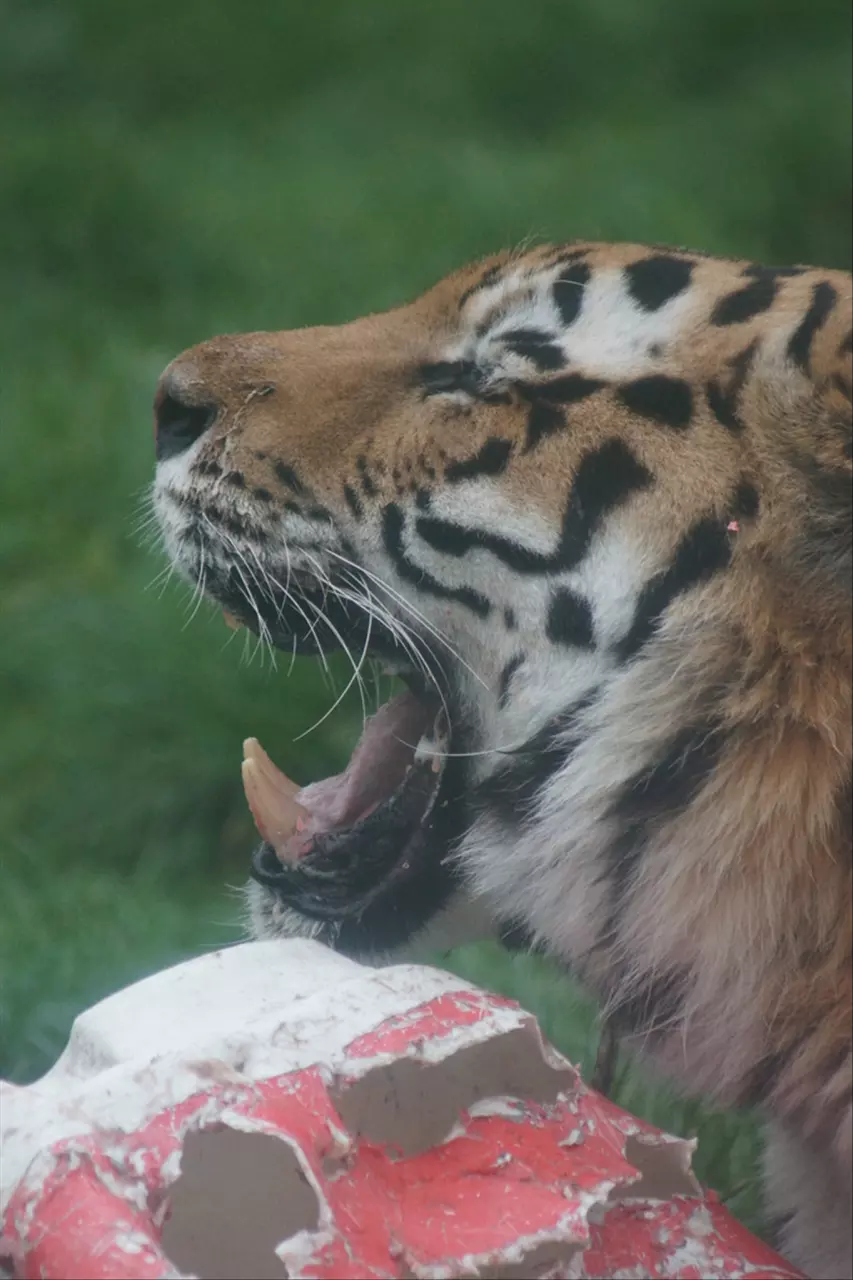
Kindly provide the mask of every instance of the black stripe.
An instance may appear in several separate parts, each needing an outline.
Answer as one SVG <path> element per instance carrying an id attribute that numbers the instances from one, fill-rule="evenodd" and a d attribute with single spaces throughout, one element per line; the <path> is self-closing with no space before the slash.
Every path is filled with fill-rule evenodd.
<path id="1" fill-rule="evenodd" d="M 459 557 L 474 549 L 486 549 L 517 573 L 536 575 L 572 569 L 584 558 L 594 535 L 607 515 L 652 482 L 652 475 L 621 440 L 614 438 L 584 455 L 579 465 L 565 509 L 559 542 L 553 552 L 544 554 L 522 546 L 508 538 L 433 517 L 419 517 L 415 523 L 416 532 L 431 546 L 442 553 Z"/>
<path id="2" fill-rule="evenodd" d="M 690 725 L 679 731 L 666 745 L 658 758 L 638 771 L 624 783 L 617 798 L 610 808 L 608 815 L 628 827 L 662 823 L 676 818 L 691 805 L 716 768 L 727 737 L 719 720 L 711 718 Z"/>
<path id="3" fill-rule="evenodd" d="M 485 271 L 479 280 L 465 290 L 460 296 L 458 305 L 460 309 L 464 307 L 465 303 L 477 292 L 487 287 L 496 282 L 500 274 L 502 267 L 498 265 L 493 265 Z"/>
<path id="4" fill-rule="evenodd" d="M 531 401 L 545 401 L 558 404 L 570 404 L 579 402 L 608 385 L 604 380 L 593 378 L 589 378 L 577 373 L 573 373 L 541 383 L 517 383 L 519 392 Z"/>
<path id="5" fill-rule="evenodd" d="M 660 423 L 676 430 L 683 430 L 689 426 L 692 414 L 693 398 L 691 387 L 686 381 L 662 375 L 651 375 L 622 385 L 618 392 L 619 399 L 627 408 L 643 417 Z"/>
<path id="6" fill-rule="evenodd" d="M 822 1026 L 819 1017 L 780 1047 L 772 1050 L 768 1048 L 755 1064 L 742 1084 L 737 1101 L 738 1106 L 759 1106 L 767 1102 L 794 1062 L 821 1036 Z M 820 1097 L 820 1085 L 829 1083 L 838 1072 L 846 1068 L 850 1057 L 849 1042 L 831 1051 L 828 1058 L 824 1053 L 813 1096 Z M 826 1131 L 831 1132 L 843 1122 L 843 1113 L 849 1110 L 849 1090 L 846 1095 L 842 1093 L 836 1098 L 837 1108 L 842 1114 L 835 1117 L 823 1107 L 821 1119 L 826 1125 Z M 795 1110 L 804 1118 L 810 1109 L 806 1101 Z M 775 1039 L 778 1044 L 778 1034 L 781 1029 L 777 1025 Z"/>
<path id="7" fill-rule="evenodd" d="M 749 1071 L 738 1090 L 737 1105 L 750 1108 L 760 1106 L 768 1100 L 778 1082 L 779 1077 L 787 1064 L 789 1056 L 788 1051 L 767 1051 L 758 1060 Z"/>
<path id="8" fill-rule="evenodd" d="M 657 975 L 650 981 L 608 1004 L 609 1019 L 620 1034 L 643 1033 L 649 1034 L 657 1029 L 670 1030 L 678 1021 L 683 1010 L 689 983 L 688 975 L 684 970 L 679 969 Z"/>
<path id="9" fill-rule="evenodd" d="M 528 453 L 538 446 L 542 440 L 563 429 L 566 425 L 566 419 L 563 413 L 554 405 L 541 401 L 536 401 L 531 407 L 527 420 L 526 437 L 523 453 Z"/>
<path id="10" fill-rule="evenodd" d="M 512 678 L 515 673 L 525 661 L 525 654 L 517 652 L 505 665 L 500 673 L 498 695 L 498 706 L 502 709 L 506 706 L 509 695 L 509 688 Z"/>
<path id="11" fill-rule="evenodd" d="M 552 287 L 553 298 L 564 327 L 570 326 L 576 319 L 582 307 L 585 286 L 590 278 L 591 272 L 589 266 L 583 262 L 577 262 L 566 267 L 555 281 Z"/>
<path id="12" fill-rule="evenodd" d="M 784 1086 L 784 1077 L 802 1055 L 811 1056 L 810 1052 L 820 1040 L 823 1027 L 819 1010 L 797 1034 L 790 1035 L 791 1028 L 779 1024 L 769 1029 L 767 1040 L 778 1047 L 772 1049 L 766 1043 L 762 1055 L 747 1074 L 741 1086 L 737 1100 L 738 1106 L 759 1106 L 768 1102 L 780 1083 Z M 820 1054 L 821 1061 L 813 1077 L 814 1082 L 813 1099 L 821 1098 L 822 1086 L 830 1085 L 839 1072 L 848 1073 L 851 1046 L 847 1043 L 836 1044 Z M 836 1132 L 843 1123 L 845 1113 L 850 1111 L 849 1089 L 835 1092 L 834 1104 L 820 1107 L 819 1124 L 826 1134 Z M 807 1098 L 797 1106 L 788 1119 L 814 1117 L 814 1108 Z M 808 952 L 800 956 L 801 973 L 811 968 Z"/>
<path id="13" fill-rule="evenodd" d="M 538 949 L 535 936 L 524 923 L 515 918 L 497 921 L 497 932 L 498 940 L 507 950 L 517 952 L 529 952 Z"/>
<path id="14" fill-rule="evenodd" d="M 849 354 L 853 353 L 853 328 L 844 337 L 839 345 L 838 352 L 839 355 Z"/>
<path id="15" fill-rule="evenodd" d="M 726 735 L 718 721 L 711 719 L 689 725 L 668 742 L 658 758 L 638 771 L 624 783 L 606 816 L 622 828 L 608 851 L 607 866 L 611 881 L 611 908 L 601 938 L 601 944 L 612 944 L 617 940 L 625 899 L 636 879 L 637 872 L 647 848 L 652 831 L 677 818 L 687 810 L 701 792 L 716 769 L 726 742 Z"/>
<path id="16" fill-rule="evenodd" d="M 243 474 L 237 470 L 232 470 L 224 475 L 223 481 L 235 488 L 246 488 L 246 483 Z"/>
<path id="17" fill-rule="evenodd" d="M 260 542 L 268 542 L 270 537 L 269 531 L 252 519 L 250 515 L 241 513 L 233 509 L 223 509 L 214 502 L 190 495 L 178 494 L 171 490 L 166 490 L 178 506 L 199 519 L 205 518 L 238 538 L 251 537 Z"/>
<path id="18" fill-rule="evenodd" d="M 539 384 L 520 383 L 516 386 L 521 395 L 533 402 L 528 418 L 524 453 L 530 452 L 546 437 L 566 426 L 566 419 L 556 406 L 577 403 L 601 390 L 607 383 L 599 379 L 589 378 L 579 374 L 571 374 Z"/>
<path id="19" fill-rule="evenodd" d="M 449 588 L 408 559 L 403 548 L 403 532 L 405 524 L 402 510 L 392 502 L 384 508 L 382 517 L 384 546 L 400 577 L 413 585 L 420 591 L 438 598 L 455 601 L 483 618 L 489 615 L 492 606 L 486 597 L 468 588 Z"/>
<path id="20" fill-rule="evenodd" d="M 274 501 L 274 495 L 266 488 L 262 486 L 257 486 L 252 489 L 253 496 L 258 500 L 265 503 L 270 503 Z"/>
<path id="21" fill-rule="evenodd" d="M 474 456 L 462 461 L 448 464 L 445 470 L 445 480 L 450 484 L 482 476 L 492 476 L 500 474 L 506 470 L 513 446 L 511 441 L 498 437 L 489 437 Z"/>
<path id="22" fill-rule="evenodd" d="M 589 602 L 583 597 L 567 588 L 556 589 L 550 600 L 546 629 L 547 637 L 551 642 L 565 647 L 594 648 L 594 636 L 592 614 Z"/>
<path id="23" fill-rule="evenodd" d="M 529 360 L 542 370 L 550 370 L 558 368 L 565 364 L 565 356 L 560 346 L 556 344 L 551 334 L 532 328 L 520 328 L 496 335 L 516 355 Z"/>
<path id="24" fill-rule="evenodd" d="M 744 268 L 742 275 L 753 278 L 792 278 L 804 274 L 809 268 L 802 266 L 795 266 L 773 267 L 760 264 L 750 264 Z"/>
<path id="25" fill-rule="evenodd" d="M 740 519 L 754 519 L 758 514 L 760 502 L 758 490 L 752 482 L 742 477 L 738 485 L 734 495 L 732 506 L 732 515 Z"/>
<path id="26" fill-rule="evenodd" d="M 740 434 L 744 429 L 744 423 L 739 414 L 739 398 L 748 376 L 758 347 L 757 339 L 727 363 L 732 372 L 728 387 L 724 388 L 719 380 L 711 378 L 706 385 L 706 392 L 710 408 L 721 425 L 734 434 Z"/>
<path id="27" fill-rule="evenodd" d="M 811 305 L 802 321 L 790 339 L 788 346 L 788 355 L 800 368 L 805 374 L 809 374 L 811 345 L 816 333 L 824 323 L 837 302 L 837 292 L 828 281 L 822 281 L 814 286 Z"/>
<path id="28" fill-rule="evenodd" d="M 568 244 L 558 247 L 546 257 L 543 263 L 543 267 L 550 268 L 557 266 L 567 266 L 587 258 L 590 251 L 590 246 L 580 247 L 572 247 Z"/>
<path id="29" fill-rule="evenodd" d="M 731 556 L 731 548 L 725 524 L 711 517 L 707 517 L 696 522 L 678 544 L 673 559 L 667 569 L 650 580 L 641 592 L 629 631 L 615 646 L 615 652 L 619 659 L 626 661 L 637 655 L 655 632 L 664 614 L 678 596 L 706 581 L 729 564 Z"/>
<path id="30" fill-rule="evenodd" d="M 306 519 L 328 522 L 333 522 L 334 518 L 328 508 L 316 503 L 305 509 L 303 513 Z"/>
<path id="31" fill-rule="evenodd" d="M 785 1255 L 789 1245 L 789 1235 L 790 1229 L 797 1215 L 795 1210 L 784 1210 L 765 1215 L 762 1236 L 770 1246 L 778 1253 Z"/>
<path id="32" fill-rule="evenodd" d="M 506 761 L 478 786 L 474 794 L 475 806 L 485 809 L 508 825 L 516 825 L 528 818 L 544 786 L 568 762 L 583 739 L 578 724 L 579 717 L 596 699 L 598 691 L 594 690 L 553 717 L 521 747 L 507 755 Z"/>
<path id="33" fill-rule="evenodd" d="M 629 292 L 634 300 L 647 311 L 656 311 L 687 288 L 690 282 L 693 268 L 692 263 L 683 259 L 661 254 L 632 263 L 625 270 Z"/>
<path id="34" fill-rule="evenodd" d="M 752 282 L 739 290 L 726 295 L 718 301 L 711 314 L 710 323 L 719 326 L 743 323 L 768 310 L 775 299 L 778 289 L 778 285 L 772 274 L 761 273 L 754 278 Z"/>
<path id="35" fill-rule="evenodd" d="M 375 496 L 377 491 L 376 486 L 369 471 L 367 459 L 363 456 L 359 456 L 356 460 L 356 466 L 360 474 L 362 490 L 367 497 Z"/>
<path id="36" fill-rule="evenodd" d="M 363 519 L 363 509 L 360 498 L 353 487 L 348 483 L 343 486 L 344 497 L 351 512 L 357 520 Z"/>
<path id="37" fill-rule="evenodd" d="M 584 248 L 574 248 L 567 244 L 561 244 L 543 259 L 542 266 L 543 270 L 555 268 L 555 266 L 569 266 L 575 262 L 580 262 L 588 259 L 590 247 L 588 243 Z"/>
<path id="38" fill-rule="evenodd" d="M 295 494 L 299 495 L 305 492 L 304 487 L 295 470 L 290 466 L 280 461 L 274 462 L 274 471 L 278 479 Z"/>

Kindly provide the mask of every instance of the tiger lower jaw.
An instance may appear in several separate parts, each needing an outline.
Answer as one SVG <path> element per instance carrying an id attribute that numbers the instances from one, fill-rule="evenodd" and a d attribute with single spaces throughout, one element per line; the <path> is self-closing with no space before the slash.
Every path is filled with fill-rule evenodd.
<path id="1" fill-rule="evenodd" d="M 417 692 L 400 693 L 369 719 L 344 772 L 296 790 L 253 742 L 247 743 L 243 772 L 247 798 L 263 841 L 252 859 L 251 878 L 282 904 L 337 935 L 349 921 L 362 918 L 384 898 L 396 901 L 411 893 L 412 883 L 424 874 L 422 863 L 432 850 L 431 833 L 444 779 L 449 732 L 446 714 L 438 698 L 413 680 Z"/>
<path id="2" fill-rule="evenodd" d="M 251 935 L 314 937 L 349 953 L 366 959 L 398 951 L 455 897 L 459 875 L 449 852 L 464 823 L 465 761 L 455 756 L 464 738 L 456 730 L 452 688 L 433 688 L 395 653 L 389 637 L 381 635 L 366 651 L 408 687 L 370 717 L 343 773 L 298 788 L 278 771 L 254 739 L 244 744 L 243 776 L 247 799 L 262 841 L 252 856 L 247 902 Z M 362 652 L 363 642 L 346 615 L 338 619 L 340 635 L 354 651 Z M 293 637 L 278 618 L 275 631 L 268 616 L 267 624 L 277 648 L 292 653 Z M 245 608 L 236 621 L 250 624 Z"/>
<path id="3" fill-rule="evenodd" d="M 396 625 L 393 630 L 298 569 L 265 563 L 266 592 L 249 592 L 252 580 L 223 548 L 214 556 L 207 549 L 205 593 L 221 607 L 229 626 L 244 627 L 286 655 L 317 653 L 317 628 L 319 623 L 325 649 L 348 647 L 355 660 L 368 655 L 409 687 L 369 721 L 349 765 L 339 777 L 314 781 L 301 790 L 284 777 L 251 740 L 243 767 L 247 798 L 262 840 L 252 856 L 247 900 L 249 929 L 254 936 L 311 936 L 362 957 L 399 950 L 456 896 L 459 874 L 450 852 L 465 827 L 466 761 L 448 758 L 470 747 L 451 681 L 430 687 L 412 665 Z M 194 581 L 194 545 L 184 538 L 171 552 L 180 572 Z M 394 705 L 409 713 L 397 718 L 397 742 L 388 742 Z M 299 564 L 293 550 L 290 565 Z"/>

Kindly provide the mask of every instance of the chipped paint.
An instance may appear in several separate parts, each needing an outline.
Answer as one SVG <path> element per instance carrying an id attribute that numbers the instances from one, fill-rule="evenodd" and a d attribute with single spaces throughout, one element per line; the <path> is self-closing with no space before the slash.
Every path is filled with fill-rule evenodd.
<path id="1" fill-rule="evenodd" d="M 250 943 L 176 967 L 110 998 L 77 1019 L 67 1051 L 48 1075 L 28 1089 L 3 1085 L 0 1131 L 3 1152 L 0 1269 L 21 1280 L 180 1280 L 187 1277 L 411 1277 L 424 1280 L 463 1276 L 634 1277 L 793 1280 L 799 1274 L 744 1230 L 690 1172 L 694 1143 L 664 1135 L 586 1087 L 575 1068 L 544 1042 L 535 1019 L 513 1004 L 425 966 L 365 969 L 308 941 Z"/>

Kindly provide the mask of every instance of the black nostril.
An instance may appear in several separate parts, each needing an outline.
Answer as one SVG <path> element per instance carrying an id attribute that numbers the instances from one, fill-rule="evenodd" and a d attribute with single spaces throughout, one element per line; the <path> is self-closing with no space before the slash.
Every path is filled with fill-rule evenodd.
<path id="1" fill-rule="evenodd" d="M 155 448 L 157 460 L 162 461 L 180 454 L 192 445 L 215 422 L 216 408 L 210 405 L 190 405 L 166 392 L 155 402 Z"/>

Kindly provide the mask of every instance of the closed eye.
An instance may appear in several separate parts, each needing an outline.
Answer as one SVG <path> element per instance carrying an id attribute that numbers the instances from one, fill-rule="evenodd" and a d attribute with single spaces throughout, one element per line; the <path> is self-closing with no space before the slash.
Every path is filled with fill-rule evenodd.
<path id="1" fill-rule="evenodd" d="M 425 396 L 461 394 L 485 403 L 510 403 L 511 397 L 504 388 L 489 385 L 488 378 L 484 370 L 470 360 L 459 360 L 432 363 L 420 366 L 419 380 Z"/>
<path id="2" fill-rule="evenodd" d="M 421 365 L 419 372 L 419 380 L 426 396 L 462 392 L 475 397 L 480 395 L 482 390 L 482 378 L 476 363 L 468 360 L 444 361 Z"/>
<path id="3" fill-rule="evenodd" d="M 499 335 L 500 341 L 513 353 L 532 362 L 536 367 L 545 370 L 557 369 L 565 365 L 566 359 L 563 350 L 555 340 L 555 335 L 529 326 L 506 331 Z"/>

